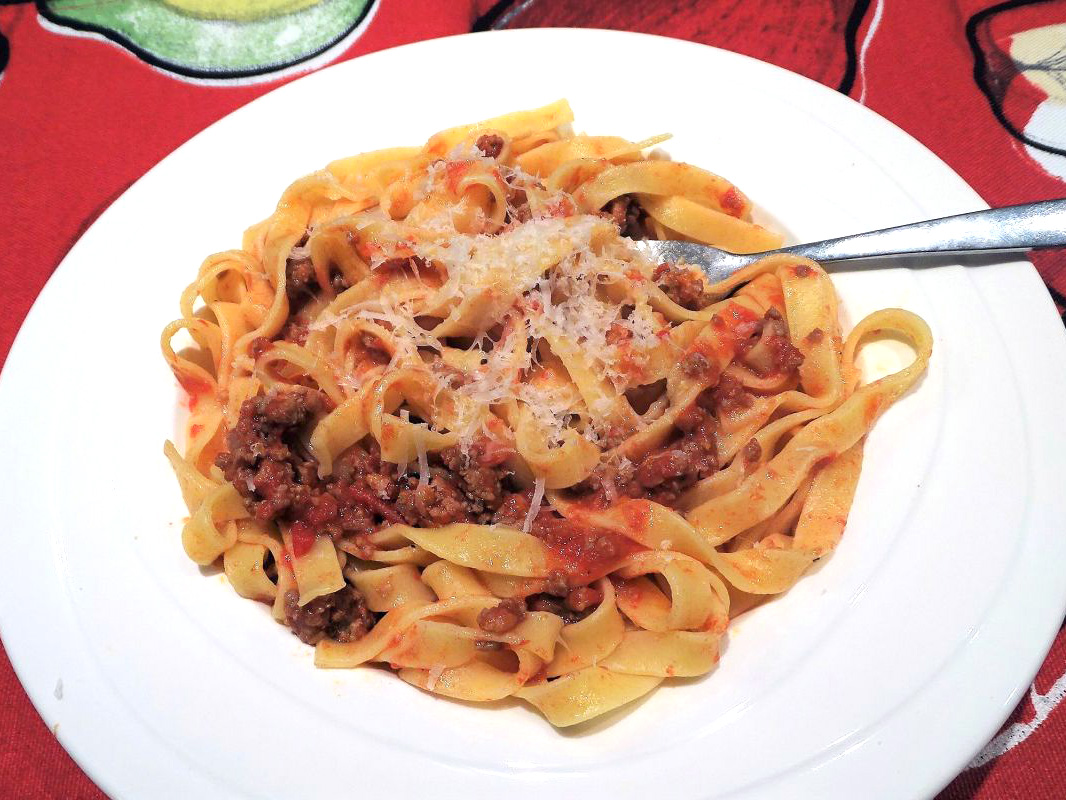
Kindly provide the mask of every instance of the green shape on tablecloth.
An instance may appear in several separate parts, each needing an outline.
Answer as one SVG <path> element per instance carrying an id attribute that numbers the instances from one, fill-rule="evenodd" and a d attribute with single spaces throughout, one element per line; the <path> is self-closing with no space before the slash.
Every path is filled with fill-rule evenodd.
<path id="1" fill-rule="evenodd" d="M 234 18 L 226 19 L 185 12 L 180 2 L 169 5 L 159 0 L 113 0 L 104 4 L 81 0 L 46 0 L 41 13 L 54 24 L 99 33 L 131 50 L 148 62 L 183 75 L 207 78 L 241 77 L 266 73 L 297 63 L 324 51 L 350 33 L 368 13 L 374 0 L 320 0 L 311 4 L 294 2 L 289 5 L 297 9 L 286 13 L 271 13 L 250 19 L 248 14 L 232 14 Z M 284 8 L 284 2 L 274 6 Z"/>

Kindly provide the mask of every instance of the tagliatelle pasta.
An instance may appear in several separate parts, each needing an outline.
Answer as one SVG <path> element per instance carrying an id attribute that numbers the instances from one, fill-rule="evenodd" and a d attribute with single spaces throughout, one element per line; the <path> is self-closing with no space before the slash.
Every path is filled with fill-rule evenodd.
<path id="1" fill-rule="evenodd" d="M 165 445 L 190 513 L 181 537 L 188 556 L 202 566 L 220 560 L 236 593 L 271 605 L 274 617 L 315 648 L 316 665 L 336 669 L 382 662 L 419 689 L 471 702 L 519 697 L 559 727 L 583 722 L 645 695 L 667 678 L 704 675 L 713 669 L 731 616 L 789 587 L 841 540 L 860 470 L 864 438 L 880 415 L 918 380 L 931 356 L 931 334 L 922 319 L 898 308 L 876 312 L 842 335 L 833 285 L 818 264 L 790 256 L 770 256 L 716 286 L 685 265 L 652 263 L 631 245 L 634 238 L 689 239 L 750 253 L 776 247 L 780 237 L 751 221 L 751 202 L 727 179 L 646 151 L 658 141 L 572 134 L 570 106 L 563 101 L 438 133 L 422 147 L 394 148 L 341 159 L 289 186 L 271 217 L 247 230 L 242 248 L 210 256 L 181 298 L 181 317 L 162 332 L 163 354 L 189 398 L 184 453 Z M 884 333 L 907 339 L 917 355 L 909 367 L 863 386 L 854 360 L 863 340 Z M 193 345 L 178 351 L 171 342 L 181 332 Z"/>

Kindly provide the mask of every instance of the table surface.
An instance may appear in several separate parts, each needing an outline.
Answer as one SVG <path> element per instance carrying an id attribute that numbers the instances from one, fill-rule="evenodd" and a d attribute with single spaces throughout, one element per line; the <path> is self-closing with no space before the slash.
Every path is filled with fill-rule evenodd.
<path id="1" fill-rule="evenodd" d="M 0 1 L 0 171 L 0 285 L 4 286 L 0 336 L 0 368 L 32 302 L 71 245 L 97 216 L 152 165 L 200 129 L 255 97 L 309 70 L 395 45 L 473 30 L 526 27 L 599 27 L 655 33 L 710 44 L 777 64 L 844 92 L 902 127 L 948 163 L 993 206 L 1066 196 L 1066 0 L 717 0 L 701 3 L 664 0 L 612 4 L 601 0 L 455 0 L 451 2 L 406 2 L 402 0 L 218 0 L 131 1 L 39 0 L 35 3 Z M 1066 693 L 1066 633 L 1061 631 L 1028 694 L 993 740 L 939 796 L 943 800 L 1027 797 L 1031 800 L 1056 800 L 1066 794 L 1066 709 L 1056 709 Z M 0 796 L 90 798 L 103 796 L 58 744 L 30 704 L 4 655 L 0 660 Z M 1034 253 L 1033 259 L 1061 313 L 1066 305 L 1066 251 Z M 277 24 L 300 27 L 285 53 L 275 47 Z M 604 67 L 604 78 L 623 81 L 626 70 L 640 68 L 622 61 Z M 195 41 L 219 43 L 220 29 L 229 31 L 224 47 L 197 47 Z M 140 13 L 140 26 L 128 25 L 131 10 Z M 214 20 L 194 13 L 211 7 Z M 283 17 L 268 8 L 290 9 Z"/>

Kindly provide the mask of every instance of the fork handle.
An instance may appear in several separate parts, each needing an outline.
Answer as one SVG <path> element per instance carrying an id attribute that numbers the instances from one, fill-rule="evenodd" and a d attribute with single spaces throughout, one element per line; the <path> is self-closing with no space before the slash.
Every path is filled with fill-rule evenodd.
<path id="1" fill-rule="evenodd" d="M 951 253 L 981 251 L 997 251 L 1066 246 L 1066 198 L 978 211 L 784 248 L 772 252 L 798 255 L 817 261 L 842 261 L 880 256 L 926 253 Z"/>

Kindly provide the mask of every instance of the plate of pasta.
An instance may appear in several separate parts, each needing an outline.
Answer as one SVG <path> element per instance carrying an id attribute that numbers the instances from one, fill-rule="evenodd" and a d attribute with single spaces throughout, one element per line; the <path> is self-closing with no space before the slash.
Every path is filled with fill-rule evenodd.
<path id="1" fill-rule="evenodd" d="M 1065 511 L 1049 477 L 1063 466 L 1051 443 L 1065 432 L 1051 400 L 1066 384 L 1064 335 L 1031 265 L 902 262 L 879 270 L 828 268 L 804 259 L 773 255 L 714 285 L 691 265 L 650 261 L 637 241 L 684 238 L 743 253 L 981 207 L 972 190 L 917 142 L 853 102 L 802 78 L 734 54 L 649 36 L 598 31 L 520 31 L 424 42 L 340 64 L 273 91 L 193 138 L 132 187 L 74 247 L 28 318 L 0 383 L 5 435 L 23 469 L 3 489 L 23 567 L 0 592 L 4 643 L 33 701 L 69 751 L 106 791 L 123 798 L 170 787 L 180 796 L 318 796 L 356 790 L 457 795 L 503 788 L 517 798 L 555 792 L 637 798 L 664 786 L 676 797 L 926 796 L 946 784 L 995 730 L 1033 675 L 1062 617 L 1066 586 L 1050 569 L 1065 548 L 1051 522 Z M 680 85 L 637 78 L 670 114 L 633 113 L 630 91 L 571 78 L 623 47 L 680 75 L 716 75 L 697 104 Z M 417 63 L 468 76 L 477 65 L 557 50 L 572 54 L 565 64 L 548 59 L 501 95 L 429 85 Z M 86 331 L 81 356 L 55 331 Z"/>

